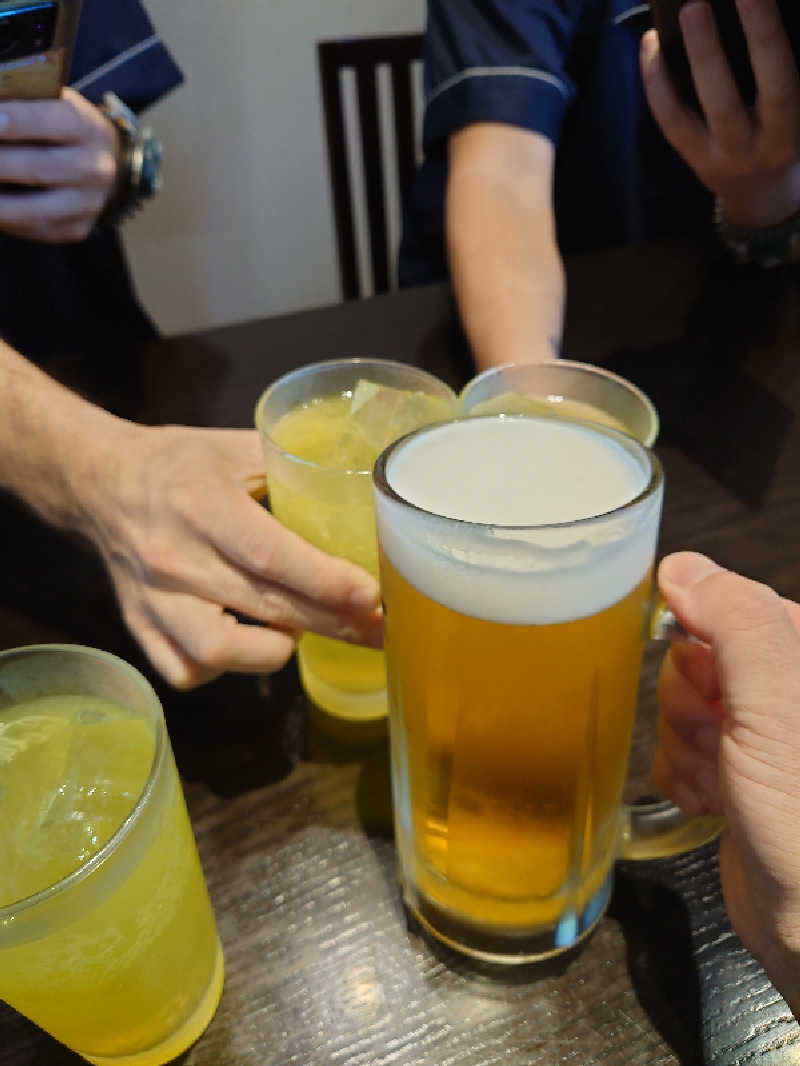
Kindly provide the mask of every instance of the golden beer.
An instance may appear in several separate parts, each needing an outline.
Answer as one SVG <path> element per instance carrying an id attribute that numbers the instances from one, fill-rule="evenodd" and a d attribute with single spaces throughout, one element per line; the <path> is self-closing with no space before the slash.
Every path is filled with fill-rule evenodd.
<path id="1" fill-rule="evenodd" d="M 660 511 L 661 481 L 656 462 L 638 443 L 616 433 L 547 418 L 471 418 L 414 435 L 383 455 L 376 472 L 376 501 L 384 601 L 396 832 L 404 894 L 411 909 L 440 939 L 479 957 L 520 961 L 562 950 L 587 933 L 606 906 L 618 843 L 622 798 L 650 600 L 652 565 Z"/>

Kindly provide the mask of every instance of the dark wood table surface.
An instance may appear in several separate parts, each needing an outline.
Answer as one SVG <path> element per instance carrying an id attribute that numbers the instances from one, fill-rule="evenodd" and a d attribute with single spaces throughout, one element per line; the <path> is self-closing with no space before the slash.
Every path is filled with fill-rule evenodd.
<path id="1" fill-rule="evenodd" d="M 800 1063 L 800 1028 L 730 929 L 722 907 L 715 844 L 669 861 L 619 865 L 612 906 L 584 947 L 556 963 L 503 970 L 476 965 L 426 940 L 406 920 L 396 888 L 386 744 L 339 744 L 324 737 L 301 696 L 293 663 L 270 679 L 230 675 L 192 693 L 177 694 L 159 683 L 122 626 L 102 568 L 81 546 L 46 529 L 9 498 L 3 498 L 0 646 L 58 639 L 106 647 L 143 669 L 162 697 L 225 950 L 228 977 L 220 1007 L 207 1032 L 181 1060 L 189 1066 L 459 1066 L 589 1064 L 593 1065 Z M 760 271 L 727 267 L 710 243 L 678 242 L 571 259 L 564 356 L 608 365 L 645 387 L 661 410 L 662 430 L 657 449 L 666 469 L 666 498 L 660 553 L 693 547 L 800 600 L 800 270 Z M 249 427 L 256 398 L 267 383 L 292 366 L 331 356 L 376 355 L 420 363 L 460 386 L 471 373 L 447 290 L 438 286 L 166 340 L 98 374 L 65 361 L 58 374 L 118 412 L 146 421 Z M 1 1066 L 65 1066 L 82 1061 L 0 1003 Z M 647 656 L 642 699 L 651 708 L 658 653 Z"/>

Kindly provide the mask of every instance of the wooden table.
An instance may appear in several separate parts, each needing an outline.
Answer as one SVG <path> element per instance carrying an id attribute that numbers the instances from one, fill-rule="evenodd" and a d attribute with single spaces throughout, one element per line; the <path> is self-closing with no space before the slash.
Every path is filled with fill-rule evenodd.
<path id="1" fill-rule="evenodd" d="M 491 1064 L 714 1064 L 787 1064 L 800 1062 L 800 1028 L 728 926 L 720 896 L 715 844 L 671 861 L 619 865 L 613 905 L 585 947 L 559 962 L 504 971 L 476 965 L 429 942 L 407 923 L 396 889 L 386 747 L 338 744 L 327 739 L 310 716 L 292 665 L 270 679 L 228 677 L 185 695 L 159 685 L 225 949 L 228 975 L 221 1005 L 208 1031 L 181 1060 L 190 1066 L 487 1066 Z M 800 599 L 800 272 L 735 270 L 720 262 L 712 245 L 677 243 L 578 257 L 570 263 L 565 356 L 608 365 L 645 387 L 660 408 L 663 428 L 657 449 L 666 469 L 666 501 L 660 552 L 692 547 Z M 460 386 L 471 373 L 447 289 L 439 286 L 162 341 L 122 368 L 86 380 L 76 364 L 59 372 L 113 409 L 141 420 L 248 427 L 259 391 L 286 369 L 318 358 L 378 354 L 420 363 Z M 100 645 L 132 661 L 158 683 L 121 624 L 100 564 L 80 547 L 42 527 L 11 501 L 4 500 L 0 645 L 56 639 Z M 65 1066 L 82 1061 L 0 1004 L 0 1065 Z M 648 656 L 642 699 L 651 708 L 657 656 Z"/>

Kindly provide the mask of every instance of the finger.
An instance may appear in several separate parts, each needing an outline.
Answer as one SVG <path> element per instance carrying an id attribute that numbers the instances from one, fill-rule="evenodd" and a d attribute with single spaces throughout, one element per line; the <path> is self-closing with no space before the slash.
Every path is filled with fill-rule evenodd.
<path id="1" fill-rule="evenodd" d="M 86 236 L 99 208 L 99 196 L 87 190 L 79 194 L 75 189 L 57 189 L 40 192 L 26 192 L 0 195 L 0 229 L 12 235 L 25 237 L 51 243 L 69 240 L 79 240 Z"/>
<path id="2" fill-rule="evenodd" d="M 139 643 L 153 666 L 164 679 L 176 689 L 186 690 L 214 679 L 219 673 L 204 669 L 186 656 L 174 641 L 149 617 L 144 612 L 122 608 L 126 625 Z"/>
<path id="3" fill-rule="evenodd" d="M 704 122 L 680 100 L 670 76 L 660 48 L 656 31 L 651 29 L 643 35 L 641 46 L 641 67 L 644 87 L 648 104 L 665 137 L 679 155 L 697 170 L 701 167 L 708 151 L 708 132 Z"/>
<path id="4" fill-rule="evenodd" d="M 680 9 L 679 19 L 690 66 L 698 97 L 710 132 L 728 154 L 737 155 L 746 151 L 753 136 L 753 122 L 743 104 L 719 37 L 711 6 L 706 0 L 691 0 Z"/>
<path id="5" fill-rule="evenodd" d="M 377 648 L 382 647 L 382 613 L 379 608 L 361 609 L 347 603 L 337 608 L 326 608 L 313 599 L 303 596 L 272 581 L 266 581 L 236 568 L 219 555 L 206 551 L 194 557 L 190 545 L 184 545 L 184 550 L 173 552 L 163 559 L 159 567 L 148 570 L 146 580 L 150 586 L 174 593 L 189 592 L 203 600 L 221 605 L 251 619 L 293 632 L 311 631 L 340 640 Z"/>
<path id="6" fill-rule="evenodd" d="M 673 731 L 667 726 L 660 737 L 652 772 L 653 779 L 660 791 L 688 813 L 695 815 L 710 813 L 721 813 L 722 809 L 717 770 L 716 758 L 708 755 Z"/>
<path id="7" fill-rule="evenodd" d="M 383 644 L 383 616 L 380 608 L 375 608 L 366 613 L 362 611 L 348 613 L 321 608 L 311 601 L 285 592 L 272 586 L 265 586 L 261 592 L 243 582 L 241 597 L 231 595 L 226 605 L 231 609 L 251 619 L 293 632 L 311 632 L 350 643 L 380 649 Z M 217 596 L 211 595 L 210 599 L 216 602 Z"/>
<path id="8" fill-rule="evenodd" d="M 695 640 L 683 639 L 673 639 L 667 658 L 678 672 L 682 674 L 706 704 L 715 704 L 721 699 L 721 692 L 716 665 L 712 651 L 708 646 Z"/>
<path id="9" fill-rule="evenodd" d="M 296 647 L 294 635 L 273 628 L 241 623 L 214 604 L 204 602 L 188 594 L 150 592 L 145 608 L 151 625 L 173 645 L 177 653 L 169 664 L 173 673 L 166 678 L 177 687 L 190 687 L 225 672 L 271 673 L 285 665 Z"/>
<path id="10" fill-rule="evenodd" d="M 0 147 L 0 180 L 16 182 L 24 185 L 42 187 L 74 186 L 79 187 L 86 186 L 104 189 L 111 186 L 116 174 L 116 163 L 112 152 L 98 149 L 81 147 Z"/>
<path id="11" fill-rule="evenodd" d="M 676 664 L 674 652 L 672 648 L 665 658 L 659 674 L 657 692 L 660 711 L 659 724 L 663 721 L 668 721 L 671 727 L 689 742 L 695 743 L 699 734 L 711 731 L 718 733 L 721 720 L 718 703 L 707 701 L 696 686 Z"/>
<path id="12" fill-rule="evenodd" d="M 783 25 L 778 7 L 773 0 L 737 0 L 737 8 L 747 41 L 749 53 L 757 88 L 757 107 L 762 130 L 772 151 L 784 154 L 795 150 L 800 126 L 800 80 L 791 45 Z"/>
<path id="13" fill-rule="evenodd" d="M 6 142 L 17 141 L 57 144 L 80 143 L 103 118 L 98 111 L 95 119 L 93 106 L 84 100 L 77 107 L 73 98 L 77 93 L 64 99 L 54 100 L 4 100 L 0 105 L 0 141 Z"/>
<path id="14" fill-rule="evenodd" d="M 660 590 L 668 604 L 683 625 L 687 626 L 687 620 L 679 614 L 681 607 L 678 602 L 672 603 L 668 600 L 668 589 L 690 586 L 713 574 L 725 572 L 723 568 L 704 555 L 694 552 L 675 552 L 665 557 L 659 565 L 657 578 Z M 800 633 L 800 604 L 782 597 L 781 602 L 796 630 Z"/>
<path id="15" fill-rule="evenodd" d="M 287 529 L 244 492 L 226 501 L 230 506 L 212 508 L 201 517 L 202 529 L 196 524 L 197 533 L 209 535 L 220 553 L 236 567 L 273 585 L 278 585 L 323 607 L 338 611 L 359 609 L 368 610 L 378 605 L 380 596 L 377 580 L 361 568 L 343 559 L 328 554 Z"/>
<path id="16" fill-rule="evenodd" d="M 686 558 L 673 567 L 662 568 L 658 579 L 671 604 L 688 629 L 711 645 L 718 666 L 726 714 L 725 733 L 732 743 L 728 753 L 747 760 L 738 771 L 758 780 L 774 792 L 790 795 L 795 786 L 800 750 L 797 707 L 800 690 L 800 637 L 783 602 L 770 588 L 718 568 L 701 556 L 688 563 Z M 675 576 L 686 578 L 693 565 L 700 580 L 684 585 L 670 583 Z"/>

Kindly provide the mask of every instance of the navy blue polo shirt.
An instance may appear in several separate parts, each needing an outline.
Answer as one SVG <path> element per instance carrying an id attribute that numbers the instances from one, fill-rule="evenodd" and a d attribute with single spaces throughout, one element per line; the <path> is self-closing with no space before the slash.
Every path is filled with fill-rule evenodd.
<path id="1" fill-rule="evenodd" d="M 114 230 L 97 228 L 85 241 L 53 245 L 0 235 L 0 336 L 27 357 L 45 366 L 56 366 L 62 359 L 76 357 L 97 368 L 106 366 L 112 370 L 127 347 L 155 336 L 155 328 L 136 298 L 118 236 Z M 138 113 L 180 83 L 183 76 L 159 37 L 139 0 L 84 0 L 70 74 L 71 85 L 94 103 L 99 103 L 105 90 L 112 90 Z"/>
<path id="2" fill-rule="evenodd" d="M 105 90 L 112 90 L 130 107 L 138 113 L 183 81 L 182 74 L 157 34 L 145 10 L 137 0 L 83 0 L 78 34 L 73 54 L 69 80 L 72 86 L 93 102 L 99 103 Z"/>
<path id="3" fill-rule="evenodd" d="M 556 145 L 554 192 L 559 247 L 565 252 L 626 243 L 710 225 L 712 198 L 662 136 L 646 105 L 639 67 L 639 45 L 642 32 L 652 24 L 647 3 L 633 5 L 629 0 L 429 0 L 425 52 L 424 160 L 409 199 L 400 254 L 399 279 L 404 286 L 446 277 L 444 210 L 448 137 L 469 124 L 486 121 L 506 123 L 542 134 Z"/>

